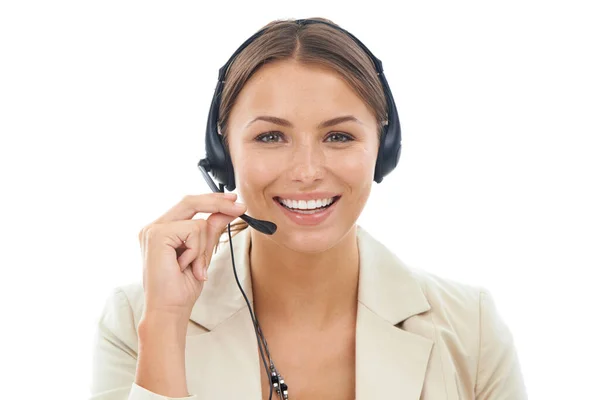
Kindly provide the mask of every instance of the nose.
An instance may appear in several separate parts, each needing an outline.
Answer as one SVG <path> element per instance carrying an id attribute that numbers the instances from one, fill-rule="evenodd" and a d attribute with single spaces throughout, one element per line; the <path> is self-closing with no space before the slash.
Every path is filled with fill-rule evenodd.
<path id="1" fill-rule="evenodd" d="M 310 183 L 317 180 L 322 180 L 325 174 L 325 155 L 323 149 L 320 144 L 313 141 L 303 141 L 302 143 L 298 143 L 294 148 L 291 157 L 291 166 L 290 170 L 291 178 L 293 181 L 305 183 Z"/>

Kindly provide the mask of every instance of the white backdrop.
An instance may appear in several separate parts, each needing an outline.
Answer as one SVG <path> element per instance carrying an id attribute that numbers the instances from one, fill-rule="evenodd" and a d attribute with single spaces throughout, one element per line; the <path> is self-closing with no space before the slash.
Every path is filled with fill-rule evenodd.
<path id="1" fill-rule="evenodd" d="M 371 0 L 363 3 L 310 1 L 207 2 L 105 1 L 5 1 L 0 4 L 0 169 L 2 176 L 0 305 L 2 314 L 0 366 L 2 398 L 79 399 L 88 396 L 93 334 L 103 304 L 113 287 L 141 280 L 141 262 L 137 240 L 138 231 L 185 195 L 209 192 L 195 165 L 203 153 L 203 132 L 218 69 L 245 39 L 273 18 L 330 17 L 361 39 L 382 62 L 398 105 L 403 131 L 403 152 L 398 169 L 376 187 L 359 222 L 409 264 L 457 281 L 487 286 L 514 335 L 531 399 L 576 399 L 597 393 L 599 341 L 597 270 L 600 266 L 599 160 L 600 142 L 599 16 L 592 1 L 395 2 L 392 10 L 387 2 Z"/>

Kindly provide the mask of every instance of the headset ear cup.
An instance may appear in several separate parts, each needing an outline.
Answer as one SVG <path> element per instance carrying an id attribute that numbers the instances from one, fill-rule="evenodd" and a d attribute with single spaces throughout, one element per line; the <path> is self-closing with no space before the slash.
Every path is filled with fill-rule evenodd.
<path id="1" fill-rule="evenodd" d="M 233 165 L 231 161 L 229 153 L 225 150 L 226 164 L 226 172 L 225 170 L 226 177 L 223 183 L 224 184 L 226 189 L 231 192 L 231 191 L 235 190 L 236 186 L 235 181 L 235 177 Z"/>
<path id="2" fill-rule="evenodd" d="M 221 134 L 213 133 L 211 142 L 209 144 L 207 139 L 206 148 L 207 158 L 209 161 L 211 168 L 211 172 L 217 182 L 225 186 L 228 191 L 232 191 L 236 189 L 235 180 L 234 169 L 229 155 L 223 143 Z"/>
<path id="3" fill-rule="evenodd" d="M 381 136 L 379 150 L 375 170 L 374 181 L 380 183 L 386 175 L 395 169 L 398 164 L 401 152 L 401 132 L 399 118 L 394 100 L 388 83 L 382 71 L 380 77 L 388 105 L 388 122 Z"/>
<path id="4" fill-rule="evenodd" d="M 215 90 L 208 116 L 205 138 L 205 149 L 210 166 L 210 171 L 217 182 L 225 186 L 228 191 L 233 191 L 235 188 L 235 178 L 232 164 L 228 153 L 223 142 L 223 138 L 218 129 L 218 119 L 220 100 L 223 82 L 219 81 Z"/>
<path id="5" fill-rule="evenodd" d="M 374 182 L 381 183 L 384 177 L 394 170 L 398 164 L 401 152 L 401 138 L 400 128 L 397 119 L 389 119 L 387 128 L 382 132 L 375 170 Z"/>
<path id="6" fill-rule="evenodd" d="M 386 140 L 388 133 L 388 127 L 386 126 L 381 133 L 379 146 L 375 168 L 374 181 L 380 184 L 386 174 L 385 171 L 385 162 L 387 157 L 386 146 Z"/>
<path id="7" fill-rule="evenodd" d="M 379 147 L 377 157 L 375 168 L 374 177 L 374 181 L 377 183 L 381 183 L 382 179 L 383 179 L 382 168 L 383 160 L 385 156 L 383 151 L 384 147 L 384 141 L 386 134 L 387 129 L 384 129 L 384 130 L 381 134 Z"/>

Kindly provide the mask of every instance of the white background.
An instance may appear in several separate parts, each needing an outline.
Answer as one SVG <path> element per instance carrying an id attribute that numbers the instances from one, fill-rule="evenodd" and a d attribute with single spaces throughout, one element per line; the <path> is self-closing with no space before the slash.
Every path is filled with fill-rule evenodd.
<path id="1" fill-rule="evenodd" d="M 113 287 L 141 280 L 141 262 L 137 240 L 137 231 L 186 195 L 209 191 L 195 166 L 203 151 L 203 133 L 218 70 L 245 39 L 274 18 L 328 17 L 357 36 L 381 59 L 398 106 L 403 130 L 403 150 L 399 168 L 373 189 L 372 197 L 359 222 L 407 263 L 451 279 L 484 286 L 491 290 L 501 313 L 513 332 L 531 400 L 591 398 L 598 392 L 600 345 L 598 279 L 600 236 L 599 190 L 600 144 L 599 16 L 592 1 L 396 2 L 392 8 L 383 2 L 265 1 L 246 2 L 64 1 L 33 2 L 4 1 L 0 7 L 0 70 L 1 272 L 0 281 L 2 398 L 79 399 L 88 396 L 93 336 L 101 308 Z"/>

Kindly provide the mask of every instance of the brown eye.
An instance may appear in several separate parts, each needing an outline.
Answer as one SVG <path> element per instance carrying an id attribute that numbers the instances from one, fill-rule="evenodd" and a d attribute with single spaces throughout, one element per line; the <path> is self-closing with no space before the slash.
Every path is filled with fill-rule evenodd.
<path id="1" fill-rule="evenodd" d="M 258 136 L 257 136 L 255 140 L 260 142 L 267 143 L 276 143 L 278 142 L 277 138 L 281 138 L 281 136 L 279 132 L 271 131 L 273 132 L 270 132 L 264 133 Z"/>
<path id="2" fill-rule="evenodd" d="M 351 141 L 354 139 L 349 135 L 343 133 L 337 132 L 328 136 L 327 139 L 328 141 L 342 143 Z M 330 140 L 328 139 L 333 139 L 334 140 Z"/>

